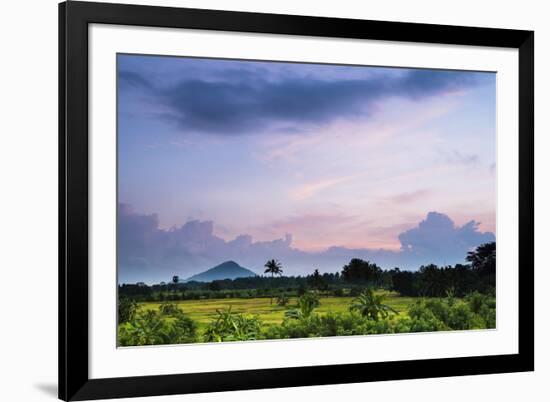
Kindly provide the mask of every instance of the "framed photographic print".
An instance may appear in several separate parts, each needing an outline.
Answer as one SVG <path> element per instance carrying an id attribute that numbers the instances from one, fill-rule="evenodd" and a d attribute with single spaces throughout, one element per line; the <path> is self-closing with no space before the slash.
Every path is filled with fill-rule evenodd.
<path id="1" fill-rule="evenodd" d="M 534 81 L 534 32 L 526 31 L 69 1 L 59 5 L 60 246 L 59 269 L 59 398 L 78 400 L 524 371 L 534 370 L 533 150 Z"/>

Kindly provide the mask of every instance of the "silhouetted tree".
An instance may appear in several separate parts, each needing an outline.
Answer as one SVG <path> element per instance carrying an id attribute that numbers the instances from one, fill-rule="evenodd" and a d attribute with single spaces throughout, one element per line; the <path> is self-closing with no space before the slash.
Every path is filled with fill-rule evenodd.
<path id="1" fill-rule="evenodd" d="M 478 290 L 486 293 L 495 288 L 496 284 L 496 242 L 486 243 L 479 246 L 473 251 L 468 253 L 466 259 L 470 264 L 473 271 L 477 274 L 480 279 L 479 283 Z"/>
<path id="2" fill-rule="evenodd" d="M 267 269 L 265 269 L 264 273 L 270 273 L 273 279 L 274 275 L 282 275 L 283 271 L 282 269 L 282 265 L 276 260 L 274 259 L 270 259 L 272 260 L 267 261 L 265 265 L 263 266 Z M 273 300 L 273 295 L 271 295 L 270 302 L 271 305 Z"/>
<path id="3" fill-rule="evenodd" d="M 382 271 L 382 269 L 374 263 L 360 259 L 354 258 L 348 264 L 343 267 L 341 277 L 348 282 L 365 283 L 376 283 L 380 278 Z"/>
<path id="4" fill-rule="evenodd" d="M 492 275 L 495 275 L 496 271 L 496 242 L 482 244 L 473 251 L 467 253 L 466 260 L 470 263 L 473 270 L 481 277 Z"/>
<path id="5" fill-rule="evenodd" d="M 315 269 L 313 273 L 308 279 L 308 281 L 311 287 L 318 290 L 324 290 L 328 287 L 328 283 L 325 279 L 325 277 L 320 274 L 318 269 Z"/>

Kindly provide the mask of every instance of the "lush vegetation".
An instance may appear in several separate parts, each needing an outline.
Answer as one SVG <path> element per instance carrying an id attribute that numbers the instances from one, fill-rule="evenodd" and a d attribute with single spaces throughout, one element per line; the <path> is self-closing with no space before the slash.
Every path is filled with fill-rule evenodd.
<path id="1" fill-rule="evenodd" d="M 160 344 L 168 344 L 191 343 L 198 341 L 197 332 L 197 326 L 195 322 L 184 314 L 177 306 L 166 304 L 157 310 L 148 310 L 136 313 L 128 322 L 119 323 L 118 334 L 118 342 L 120 346 L 136 346 Z"/>
<path id="2" fill-rule="evenodd" d="M 465 257 L 469 264 L 458 264 L 453 267 L 422 266 L 418 271 L 383 270 L 374 263 L 353 258 L 339 273 L 321 274 L 315 269 L 311 275 L 300 277 L 283 277 L 281 263 L 275 260 L 268 261 L 265 266 L 267 276 L 218 281 L 207 283 L 181 283 L 176 275 L 170 283 L 151 286 L 141 285 L 123 285 L 119 287 L 118 321 L 118 342 L 120 346 L 254 340 L 439 331 L 496 328 L 495 276 L 495 242 L 479 246 Z"/>

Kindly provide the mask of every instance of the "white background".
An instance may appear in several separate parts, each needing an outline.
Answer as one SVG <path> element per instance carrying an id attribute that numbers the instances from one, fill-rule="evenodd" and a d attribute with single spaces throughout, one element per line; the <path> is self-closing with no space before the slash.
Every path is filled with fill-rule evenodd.
<path id="1" fill-rule="evenodd" d="M 57 58 L 57 7 L 54 1 L 28 1 L 2 5 L 3 23 L 0 27 L 2 40 L 1 87 L 2 105 L 0 159 L 0 213 L 2 217 L 0 240 L 2 323 L 0 334 L 0 398 L 7 401 L 55 400 L 57 365 Z M 544 171 L 550 170 L 550 163 L 545 154 L 549 144 L 550 120 L 546 112 L 550 99 L 544 89 L 550 88 L 546 71 L 550 71 L 550 60 L 547 50 L 550 44 L 550 30 L 545 17 L 544 2 L 524 1 L 507 5 L 500 0 L 447 2 L 434 1 L 352 2 L 287 1 L 283 0 L 262 2 L 233 0 L 230 5 L 222 0 L 148 2 L 152 4 L 345 17 L 532 29 L 536 30 L 536 98 L 537 216 L 537 250 L 536 261 L 537 293 L 537 335 L 542 341 L 537 344 L 536 373 L 529 373 L 347 385 L 165 397 L 154 400 L 205 401 L 269 401 L 307 399 L 325 400 L 366 398 L 390 400 L 405 399 L 412 401 L 514 400 L 527 399 L 533 401 L 546 400 L 548 393 L 544 380 L 550 376 L 550 357 L 548 343 L 544 341 L 550 328 L 546 312 L 549 306 L 546 285 L 550 280 L 544 257 L 545 226 L 549 224 L 546 206 L 550 204 Z"/>

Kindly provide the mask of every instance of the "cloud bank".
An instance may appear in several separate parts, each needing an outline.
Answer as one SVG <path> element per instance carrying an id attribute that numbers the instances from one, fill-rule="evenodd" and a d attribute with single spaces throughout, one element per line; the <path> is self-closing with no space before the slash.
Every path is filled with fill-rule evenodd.
<path id="1" fill-rule="evenodd" d="M 350 76 L 342 67 L 331 79 L 309 76 L 305 79 L 300 75 L 290 73 L 274 79 L 263 69 L 232 69 L 227 71 L 228 80 L 214 80 L 210 77 L 185 73 L 179 75 L 180 79 L 168 84 L 153 83 L 147 74 L 129 70 L 121 70 L 118 75 L 120 88 L 126 93 L 139 90 L 157 106 L 162 105 L 160 117 L 175 124 L 186 132 L 224 135 L 255 134 L 283 128 L 289 132 L 308 126 L 316 127 L 340 119 L 363 118 L 375 111 L 379 102 L 396 97 L 419 100 L 436 95 L 442 95 L 467 89 L 479 84 L 479 76 L 471 72 L 412 69 L 380 76 L 360 77 Z M 227 74 L 223 70 L 218 72 L 218 77 L 223 77 Z M 204 61 L 208 63 L 220 63 L 215 61 Z"/>
<path id="2" fill-rule="evenodd" d="M 214 234 L 214 223 L 210 221 L 189 221 L 182 225 L 166 230 L 160 228 L 157 214 L 147 215 L 135 213 L 128 204 L 119 204 L 118 223 L 118 279 L 120 283 L 133 283 L 139 281 L 153 283 L 170 280 L 173 274 L 186 278 L 228 260 L 232 260 L 260 274 L 266 260 L 273 258 L 281 260 L 286 275 L 309 274 L 315 269 L 327 272 L 337 272 L 352 258 L 362 258 L 375 262 L 385 268 L 417 269 L 420 265 L 429 263 L 442 264 L 462 263 L 467 252 L 480 244 L 496 240 L 493 233 L 479 231 L 479 223 L 472 221 L 458 227 L 447 215 L 432 211 L 415 227 L 405 231 L 398 236 L 401 246 L 399 252 L 381 249 L 332 247 L 320 252 L 306 252 L 292 247 L 292 234 L 287 234 L 282 238 L 269 241 L 254 241 L 251 236 L 243 234 L 228 242 Z"/>

